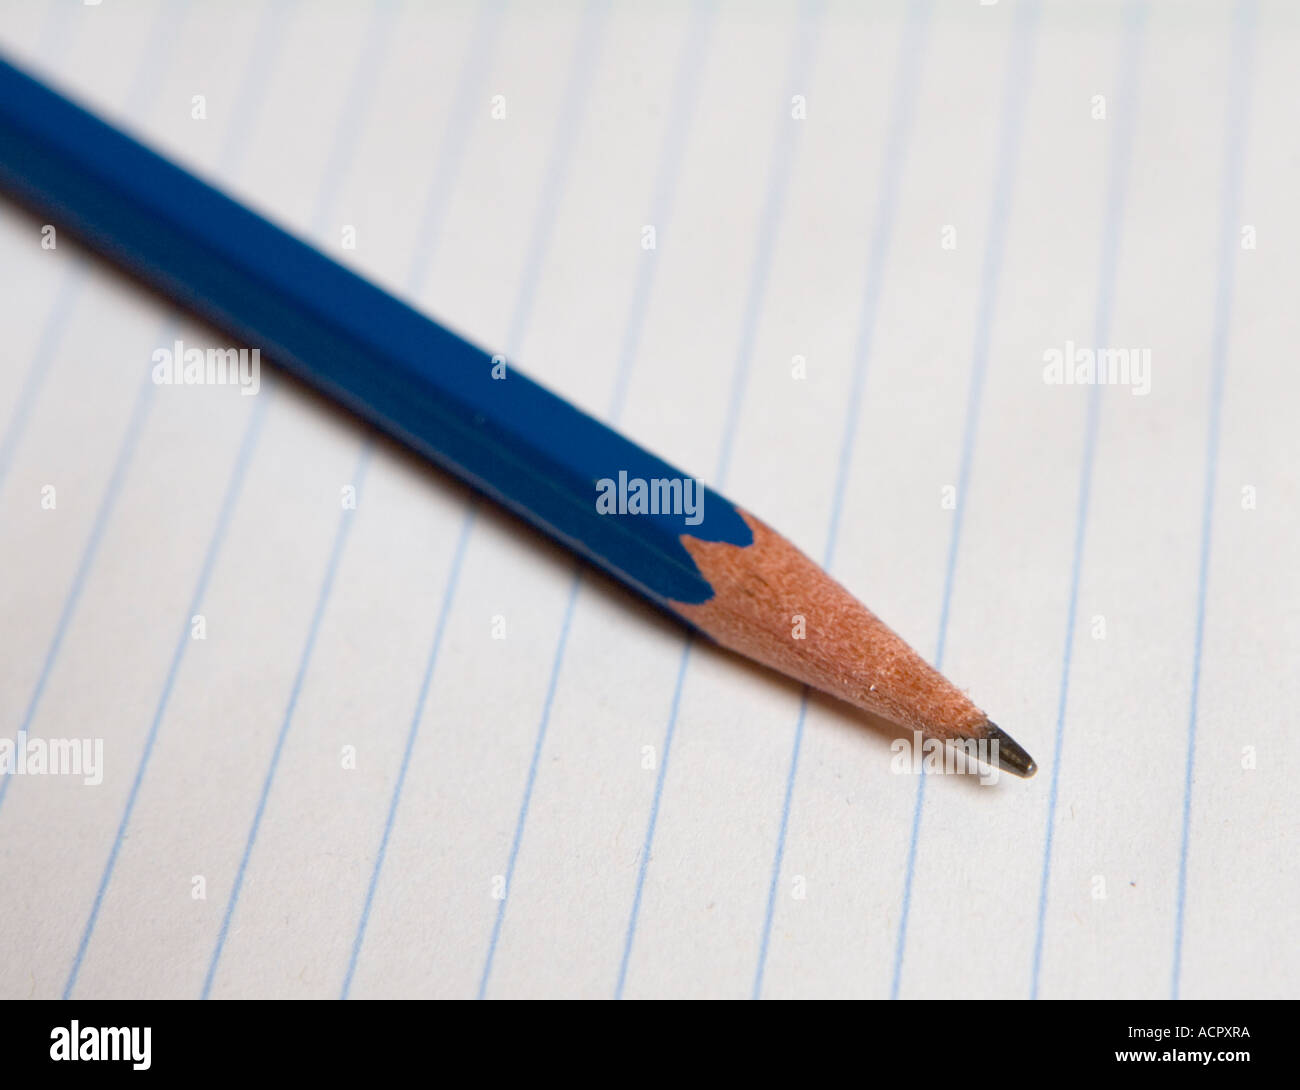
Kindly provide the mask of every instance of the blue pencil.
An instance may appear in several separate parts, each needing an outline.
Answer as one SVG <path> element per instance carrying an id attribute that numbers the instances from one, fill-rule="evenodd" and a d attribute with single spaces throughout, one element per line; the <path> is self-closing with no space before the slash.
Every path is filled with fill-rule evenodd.
<path id="1" fill-rule="evenodd" d="M 0 59 L 0 189 L 126 270 L 499 503 L 656 604 L 724 646 L 932 740 L 964 746 L 987 763 L 1023 776 L 1036 770 L 1028 754 L 862 604 L 781 536 L 747 512 L 529 379 L 505 360 L 471 344 Z M 187 360 L 173 359 L 182 380 Z"/>

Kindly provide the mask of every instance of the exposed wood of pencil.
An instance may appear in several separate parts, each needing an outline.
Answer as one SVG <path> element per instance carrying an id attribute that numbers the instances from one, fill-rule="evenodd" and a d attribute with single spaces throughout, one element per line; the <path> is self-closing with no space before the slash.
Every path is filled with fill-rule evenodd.
<path id="1" fill-rule="evenodd" d="M 790 542 L 748 512 L 740 512 L 754 533 L 754 544 L 744 547 L 683 537 L 683 543 L 715 591 L 715 596 L 701 605 L 674 603 L 674 610 L 721 645 L 888 720 L 941 740 L 998 739 L 1002 767 L 1022 775 L 1033 774 L 1034 762 L 970 700 L 858 600 Z M 799 617 L 803 618 L 802 633 L 795 631 Z"/>

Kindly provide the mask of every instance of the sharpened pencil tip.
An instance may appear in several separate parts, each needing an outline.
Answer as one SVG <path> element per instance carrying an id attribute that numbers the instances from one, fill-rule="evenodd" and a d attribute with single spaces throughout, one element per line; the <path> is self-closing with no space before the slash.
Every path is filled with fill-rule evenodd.
<path id="1" fill-rule="evenodd" d="M 1038 769 L 1036 763 L 1026 750 L 996 724 L 989 720 L 987 724 L 986 739 L 996 743 L 996 764 L 999 769 L 1023 778 L 1032 777 Z"/>

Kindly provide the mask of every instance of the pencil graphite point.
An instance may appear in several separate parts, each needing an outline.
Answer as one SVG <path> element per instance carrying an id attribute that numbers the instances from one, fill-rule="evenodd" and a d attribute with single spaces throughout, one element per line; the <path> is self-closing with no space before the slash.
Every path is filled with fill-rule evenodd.
<path id="1" fill-rule="evenodd" d="M 989 742 L 996 742 L 996 764 L 1000 771 L 1006 771 L 1023 778 L 1033 777 L 1037 770 L 1036 763 L 1026 750 L 1021 746 L 995 723 L 988 721 L 985 736 Z"/>

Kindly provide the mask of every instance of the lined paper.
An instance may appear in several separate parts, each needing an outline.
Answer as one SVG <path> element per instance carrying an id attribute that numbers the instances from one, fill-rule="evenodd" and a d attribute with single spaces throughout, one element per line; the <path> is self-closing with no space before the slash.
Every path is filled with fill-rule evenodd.
<path id="1" fill-rule="evenodd" d="M 1300 696 L 1300 443 L 1295 434 L 1300 152 L 1293 117 L 1300 17 L 1280 0 L 1178 4 L 950 0 L 618 3 L 104 3 L 6 3 L 0 45 L 8 57 L 754 510 L 834 573 L 1031 750 L 1041 769 L 1029 782 L 898 771 L 888 734 L 826 698 L 708 646 L 446 477 L 265 367 L 259 391 L 154 383 L 155 350 L 227 344 L 62 238 L 49 249 L 39 219 L 0 203 L 6 345 L 0 370 L 0 569 L 6 573 L 0 687 L 7 738 L 100 741 L 103 779 L 28 772 L 0 776 L 0 995 L 7 997 L 1293 997 L 1300 958 L 1289 927 L 1300 898 L 1298 756 L 1288 713 Z M 1046 382 L 1047 361 L 1087 350 L 1129 350 L 1150 369 L 1118 384 Z"/>

